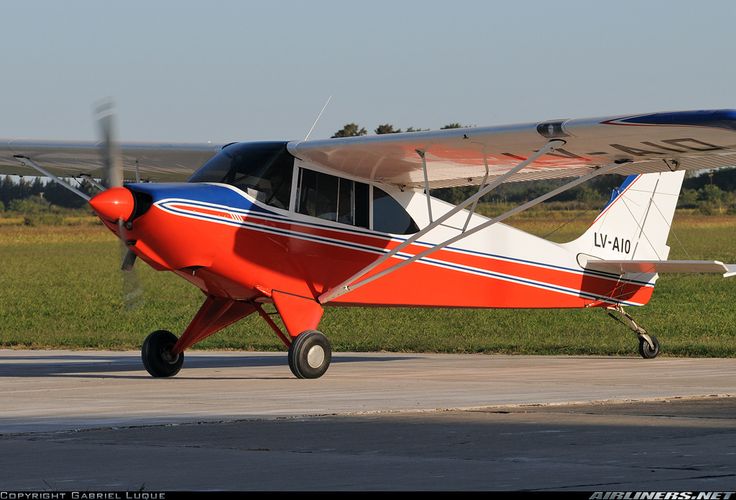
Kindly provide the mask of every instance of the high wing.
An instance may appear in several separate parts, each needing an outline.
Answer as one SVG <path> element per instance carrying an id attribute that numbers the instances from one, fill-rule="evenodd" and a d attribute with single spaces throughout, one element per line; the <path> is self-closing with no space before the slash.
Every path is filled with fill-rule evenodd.
<path id="1" fill-rule="evenodd" d="M 700 170 L 736 165 L 736 110 L 710 110 L 673 112 L 586 119 L 558 120 L 510 126 L 484 127 L 320 140 L 288 143 L 289 152 L 303 161 L 358 178 L 412 188 L 424 187 L 425 183 L 421 154 L 425 157 L 429 188 L 482 184 L 486 174 L 485 161 L 488 165 L 488 180 L 504 174 L 553 139 L 565 140 L 564 145 L 543 156 L 509 178 L 506 182 L 570 177 L 584 175 L 599 166 L 618 162 L 622 165 L 612 172 L 625 175 L 675 170 Z"/>
<path id="2" fill-rule="evenodd" d="M 508 182 L 581 176 L 602 165 L 620 162 L 620 166 L 612 172 L 624 175 L 662 171 L 709 169 L 736 165 L 736 110 L 674 112 L 586 119 L 558 120 L 510 126 L 484 127 L 309 141 L 293 141 L 288 144 L 289 151 L 299 159 L 355 178 L 413 188 L 424 187 L 423 154 L 430 188 L 482 184 L 486 176 L 486 162 L 488 166 L 488 182 L 505 173 L 553 139 L 565 141 L 564 145 L 543 156 L 509 178 Z M 37 175 L 37 171 L 21 164 L 15 156 L 26 156 L 56 176 L 102 176 L 102 163 L 98 142 L 0 139 L 0 174 Z M 183 181 L 221 148 L 222 144 L 200 143 L 121 143 L 125 179 L 135 179 L 137 170 L 142 180 L 159 181 Z"/>
<path id="3" fill-rule="evenodd" d="M 77 177 L 86 175 L 97 178 L 103 178 L 103 164 L 99 142 L 89 141 L 51 141 L 12 139 L 0 139 L 0 174 L 29 175 L 40 175 L 31 167 L 22 165 L 16 156 L 21 156 L 29 158 L 51 173 L 60 177 Z M 142 180 L 161 182 L 184 181 L 199 167 L 221 149 L 222 144 L 200 143 L 119 143 L 123 159 L 124 177 L 130 180 L 136 179 L 136 169 Z"/>

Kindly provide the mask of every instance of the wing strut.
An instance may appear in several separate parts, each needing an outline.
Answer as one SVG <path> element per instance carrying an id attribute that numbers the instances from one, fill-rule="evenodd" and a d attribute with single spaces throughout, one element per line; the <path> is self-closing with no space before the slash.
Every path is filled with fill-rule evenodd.
<path id="1" fill-rule="evenodd" d="M 356 276 L 321 295 L 318 300 L 321 304 L 347 293 L 427 256 L 479 231 L 491 226 L 542 202 L 574 187 L 594 177 L 608 173 L 621 166 L 618 161 L 610 164 L 596 168 L 592 172 L 576 178 L 572 181 L 558 188 L 525 203 L 454 237 L 435 245 L 420 253 L 412 256 L 376 274 L 353 283 L 358 278 L 362 277 L 390 256 L 395 255 L 395 250 L 411 240 L 406 241 L 383 256 L 360 272 Z M 437 219 L 433 227 L 440 223 L 441 219 Z M 462 203 L 466 204 L 472 197 Z"/>
<path id="2" fill-rule="evenodd" d="M 484 145 L 483 152 L 483 157 L 485 169 L 485 174 L 482 182 L 479 187 L 479 191 L 484 190 L 489 174 L 489 168 L 487 158 L 487 153 Z M 465 232 L 475 212 L 479 199 L 476 199 L 472 204 L 467 217 L 462 231 Z"/>
<path id="3" fill-rule="evenodd" d="M 552 140 L 546 144 L 535 153 L 504 174 L 490 182 L 482 189 L 416 233 L 346 280 L 319 296 L 318 301 L 323 304 L 417 260 L 478 231 L 529 208 L 594 177 L 611 171 L 620 166 L 620 163 L 614 163 L 595 169 L 591 172 L 563 186 L 509 211 L 468 231 L 464 231 L 453 238 L 432 247 L 425 251 L 368 278 L 358 281 L 368 273 L 441 224 L 476 201 L 513 175 L 547 153 L 565 144 L 563 140 Z"/>
<path id="4" fill-rule="evenodd" d="M 15 155 L 14 157 L 24 166 L 31 167 L 43 175 L 49 177 L 59 184 L 82 198 L 86 201 L 90 201 L 90 197 L 67 182 L 43 168 L 29 158 L 21 155 Z"/>
<path id="5" fill-rule="evenodd" d="M 428 217 L 431 224 L 433 220 L 431 205 L 431 199 L 429 183 L 427 170 L 426 157 L 426 151 L 417 149 L 416 152 L 420 157 L 422 162 L 423 175 L 424 179 L 424 187 L 427 204 L 428 212 Z"/>

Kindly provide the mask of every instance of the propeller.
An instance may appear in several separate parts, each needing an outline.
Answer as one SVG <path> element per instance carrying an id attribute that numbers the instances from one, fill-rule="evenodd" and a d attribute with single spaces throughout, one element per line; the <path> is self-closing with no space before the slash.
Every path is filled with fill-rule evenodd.
<path id="1" fill-rule="evenodd" d="M 105 177 L 104 181 L 106 188 L 123 187 L 123 164 L 119 146 L 116 140 L 115 118 L 114 101 L 109 98 L 99 102 L 96 108 L 96 117 L 101 140 L 100 145 Z M 134 264 L 137 256 L 127 247 L 127 231 L 125 219 L 119 218 L 117 222 L 120 241 L 121 261 L 121 269 L 123 273 L 123 299 L 126 309 L 134 309 L 140 305 L 143 291 L 134 268 Z"/>
<path id="2" fill-rule="evenodd" d="M 101 142 L 100 144 L 103 162 L 105 177 L 105 183 L 106 187 L 119 187 L 123 185 L 123 174 L 122 161 L 119 148 L 115 138 L 115 132 L 114 102 L 109 98 L 99 102 L 96 109 L 97 122 L 100 134 Z"/>

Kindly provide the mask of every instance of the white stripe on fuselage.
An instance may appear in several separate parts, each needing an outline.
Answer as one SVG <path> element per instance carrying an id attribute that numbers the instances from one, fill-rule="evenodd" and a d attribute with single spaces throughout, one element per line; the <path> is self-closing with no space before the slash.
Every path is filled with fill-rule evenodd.
<path id="1" fill-rule="evenodd" d="M 272 227 L 257 223 L 253 220 L 271 221 L 287 223 L 292 226 L 316 228 L 346 234 L 367 236 L 387 240 L 385 235 L 358 231 L 342 230 L 316 224 L 302 223 L 286 217 L 276 216 L 269 219 L 269 214 L 205 202 L 195 201 L 178 198 L 171 198 L 156 202 L 155 206 L 168 213 L 179 216 L 253 230 L 266 233 L 275 234 L 336 247 L 377 254 L 387 253 L 389 249 L 324 236 L 305 233 L 298 230 Z M 620 303 L 626 305 L 643 305 L 640 303 L 625 301 L 547 282 L 506 274 L 463 264 L 426 257 L 417 262 L 424 264 L 542 289 L 579 297 L 583 297 L 610 303 Z M 583 273 L 558 267 L 500 257 L 499 260 L 577 274 Z M 223 216 L 198 213 L 186 210 L 187 205 L 193 208 L 209 208 L 224 212 Z M 496 259 L 496 256 L 454 248 L 455 252 Z M 413 254 L 402 252 L 394 257 L 403 260 L 410 258 Z M 389 236 L 388 240 L 403 241 Z M 433 246 L 423 242 L 421 246 Z M 605 276 L 596 276 L 605 279 L 611 279 Z M 170 205 L 184 206 L 177 208 Z M 638 282 L 633 284 L 641 286 Z"/>

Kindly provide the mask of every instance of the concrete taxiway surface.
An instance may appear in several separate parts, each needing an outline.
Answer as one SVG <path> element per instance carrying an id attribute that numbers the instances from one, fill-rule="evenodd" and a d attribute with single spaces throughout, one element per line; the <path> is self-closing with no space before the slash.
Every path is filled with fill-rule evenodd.
<path id="1" fill-rule="evenodd" d="M 318 380 L 294 380 L 281 353 L 188 352 L 183 371 L 174 379 L 152 379 L 142 370 L 138 352 L 4 351 L 0 351 L 0 489 L 161 489 L 629 489 L 733 490 L 736 486 L 736 359 L 665 359 L 462 355 L 337 353 L 326 376 Z"/>

